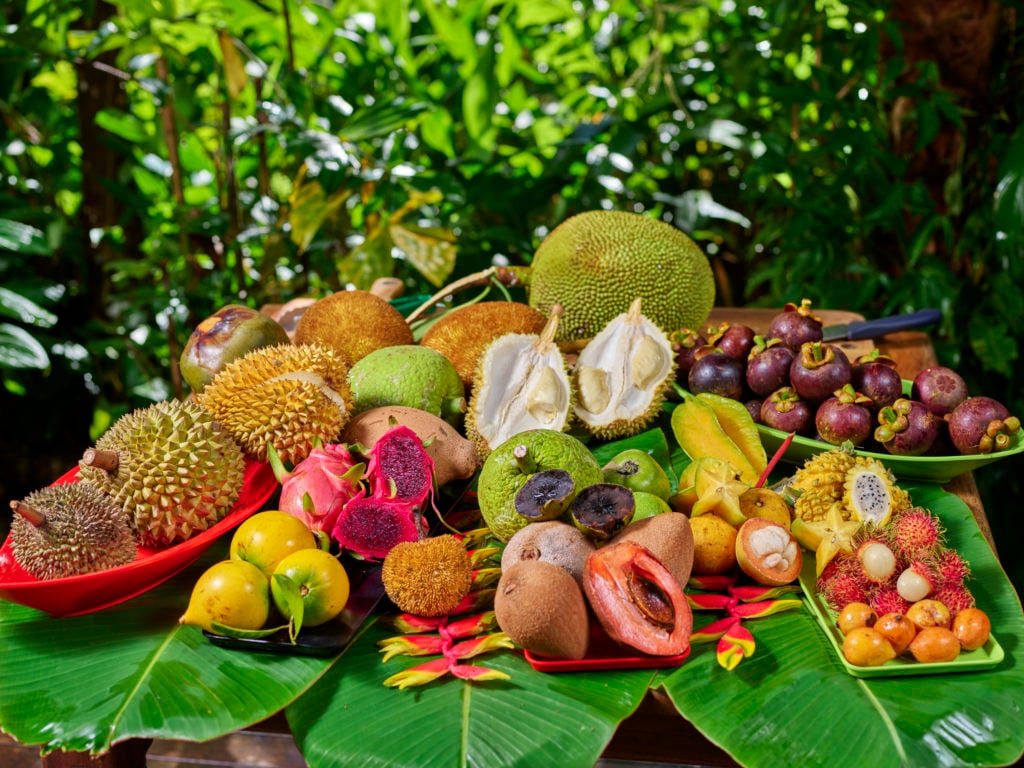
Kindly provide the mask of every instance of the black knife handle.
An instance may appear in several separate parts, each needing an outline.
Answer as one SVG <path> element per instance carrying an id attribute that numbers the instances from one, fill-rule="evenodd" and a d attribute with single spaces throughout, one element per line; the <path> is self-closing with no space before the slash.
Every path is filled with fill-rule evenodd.
<path id="1" fill-rule="evenodd" d="M 937 309 L 924 309 L 915 312 L 870 320 L 849 322 L 848 340 L 868 339 L 897 331 L 912 329 L 938 322 L 941 318 L 941 312 Z"/>

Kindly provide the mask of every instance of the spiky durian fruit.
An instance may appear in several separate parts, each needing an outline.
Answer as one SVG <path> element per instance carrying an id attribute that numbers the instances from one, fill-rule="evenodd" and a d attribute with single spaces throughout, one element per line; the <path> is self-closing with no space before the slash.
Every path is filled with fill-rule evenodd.
<path id="1" fill-rule="evenodd" d="M 215 524 L 227 514 L 239 496 L 244 478 L 244 456 L 239 446 L 206 409 L 191 401 L 169 400 L 130 412 L 119 419 L 86 451 L 79 463 L 81 480 L 111 495 L 122 508 L 142 544 L 148 546 L 164 546 L 183 541 Z"/>
<path id="2" fill-rule="evenodd" d="M 567 430 L 570 419 L 571 385 L 564 357 L 554 340 L 561 315 L 561 307 L 556 306 L 540 334 L 506 334 L 492 341 L 480 357 L 465 420 L 466 435 L 475 445 L 480 456 L 485 457 L 496 447 L 514 435 L 533 429 Z"/>
<path id="3" fill-rule="evenodd" d="M 870 459 L 855 464 L 847 473 L 844 483 L 843 506 L 851 512 L 853 519 L 873 523 L 876 527 L 885 525 L 889 520 L 894 510 L 894 489 L 896 485 L 894 476 L 880 461 Z"/>
<path id="4" fill-rule="evenodd" d="M 668 336 L 641 312 L 641 298 L 636 298 L 627 311 L 612 319 L 580 352 L 573 370 L 575 398 L 573 405 L 574 414 L 588 432 L 602 439 L 614 439 L 636 434 L 649 425 L 658 415 L 668 388 L 674 380 L 675 358 Z"/>
<path id="5" fill-rule="evenodd" d="M 113 498 L 90 484 L 78 482 L 54 485 L 32 492 L 21 501 L 10 503 L 15 513 L 11 524 L 10 544 L 15 561 L 27 572 L 39 579 L 46 580 L 81 575 L 134 562 L 137 552 L 136 539 L 122 508 Z"/>
<path id="6" fill-rule="evenodd" d="M 352 397 L 348 382 L 349 365 L 332 348 L 319 344 L 284 344 L 257 349 L 230 363 L 199 395 L 199 403 L 209 410 L 249 456 L 264 462 L 268 457 L 268 446 L 272 445 L 283 462 L 295 464 L 305 458 L 317 443 L 333 443 L 350 418 Z"/>

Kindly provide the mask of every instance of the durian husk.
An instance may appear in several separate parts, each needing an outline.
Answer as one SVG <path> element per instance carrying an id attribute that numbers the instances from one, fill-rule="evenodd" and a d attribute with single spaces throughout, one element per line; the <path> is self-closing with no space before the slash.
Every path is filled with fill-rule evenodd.
<path id="1" fill-rule="evenodd" d="M 566 361 L 554 340 L 561 314 L 560 308 L 555 307 L 541 334 L 505 334 L 492 341 L 480 357 L 465 420 L 465 431 L 481 458 L 485 458 L 494 448 L 515 435 L 533 429 L 567 430 L 570 425 L 572 391 Z"/>
<path id="2" fill-rule="evenodd" d="M 94 449 L 87 451 L 80 463 L 80 479 L 110 494 L 123 509 L 143 546 L 166 546 L 186 540 L 221 520 L 237 501 L 244 480 L 244 456 L 240 447 L 205 408 L 190 400 L 168 400 L 124 414 L 96 442 Z M 93 456 L 104 454 L 116 455 L 116 464 L 110 469 L 92 464 Z"/>
<path id="3" fill-rule="evenodd" d="M 10 545 L 15 561 L 27 572 L 38 579 L 47 580 L 81 575 L 132 563 L 137 557 L 137 541 L 120 504 L 99 489 L 86 482 L 58 484 L 34 491 L 22 500 L 11 505 L 15 511 L 10 528 Z"/>
<path id="4" fill-rule="evenodd" d="M 349 366 L 337 352 L 322 344 L 284 344 L 255 350 L 229 364 L 200 394 L 198 402 L 213 415 L 249 456 L 260 461 L 268 460 L 268 446 L 272 445 L 282 462 L 294 464 L 306 457 L 316 445 L 334 442 L 351 417 L 352 396 L 348 383 Z"/>
<path id="5" fill-rule="evenodd" d="M 612 319 L 579 353 L 573 369 L 574 398 L 573 407 L 574 417 L 587 432 L 602 440 L 618 439 L 639 433 L 657 418 L 675 376 L 675 356 L 666 333 L 642 314 L 641 299 L 636 298 L 627 311 Z"/>

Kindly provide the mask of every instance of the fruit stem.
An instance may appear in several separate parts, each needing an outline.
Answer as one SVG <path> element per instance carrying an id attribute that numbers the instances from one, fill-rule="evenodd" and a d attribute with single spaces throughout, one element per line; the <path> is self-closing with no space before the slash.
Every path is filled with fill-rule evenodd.
<path id="1" fill-rule="evenodd" d="M 16 513 L 20 515 L 37 528 L 44 526 L 47 520 L 46 516 L 42 511 L 23 502 L 15 501 L 10 501 L 10 508 Z"/>
<path id="2" fill-rule="evenodd" d="M 102 450 L 94 448 L 87 448 L 83 455 L 82 462 L 87 466 L 111 472 L 116 471 L 119 465 L 119 456 L 116 450 Z"/>
<path id="3" fill-rule="evenodd" d="M 537 466 L 530 455 L 529 448 L 525 443 L 519 443 L 513 448 L 512 455 L 516 462 L 521 472 L 525 475 L 533 474 L 537 470 Z"/>
<path id="4" fill-rule="evenodd" d="M 524 270 L 506 267 L 487 267 L 489 268 L 465 276 L 449 284 L 433 295 L 406 317 L 407 324 L 412 325 L 439 302 L 452 295 L 464 289 L 485 284 L 494 279 L 502 285 L 512 287 L 522 284 L 525 275 Z"/>
<path id="5" fill-rule="evenodd" d="M 545 325 L 540 334 L 539 339 L 535 346 L 541 353 L 546 352 L 555 339 L 560 321 L 564 314 L 564 309 L 563 305 L 557 303 L 552 305 Z"/>

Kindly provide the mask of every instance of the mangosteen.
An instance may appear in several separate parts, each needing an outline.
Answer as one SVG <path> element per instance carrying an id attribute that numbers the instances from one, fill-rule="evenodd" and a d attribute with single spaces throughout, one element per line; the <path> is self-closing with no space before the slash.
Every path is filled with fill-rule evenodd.
<path id="1" fill-rule="evenodd" d="M 818 341 L 803 344 L 791 363 L 790 372 L 790 384 L 802 398 L 813 403 L 819 403 L 850 382 L 852 373 L 850 363 L 844 351 L 837 346 Z"/>
<path id="2" fill-rule="evenodd" d="M 762 398 L 768 396 L 776 390 L 789 384 L 789 372 L 795 353 L 778 338 L 765 339 L 760 336 L 755 336 L 755 343 L 748 356 L 745 375 L 747 385 L 754 394 Z"/>
<path id="3" fill-rule="evenodd" d="M 773 317 L 770 323 L 767 336 L 771 338 L 779 338 L 785 344 L 797 352 L 805 342 L 821 341 L 823 337 L 823 326 L 820 318 L 812 313 L 810 299 L 803 299 L 799 306 L 793 303 L 787 303 L 781 312 Z"/>
<path id="4" fill-rule="evenodd" d="M 869 354 L 858 357 L 851 367 L 851 383 L 855 390 L 868 397 L 871 401 L 870 408 L 875 412 L 890 405 L 903 395 L 902 380 L 896 369 L 895 359 L 881 353 L 878 349 L 874 349 Z"/>
<path id="5" fill-rule="evenodd" d="M 923 403 L 901 396 L 892 405 L 879 410 L 877 417 L 878 426 L 874 432 L 875 439 L 891 454 L 905 456 L 918 456 L 928 453 L 939 436 L 944 425 L 943 420 L 931 412 Z"/>
<path id="6" fill-rule="evenodd" d="M 1012 443 L 1012 438 L 1020 429 L 1020 421 L 1018 417 L 1010 415 L 1006 407 L 995 399 L 983 396 L 974 396 L 966 399 L 954 409 L 946 418 L 950 439 L 957 450 L 962 454 L 983 454 L 1007 449 Z"/>
<path id="7" fill-rule="evenodd" d="M 707 344 L 707 339 L 700 333 L 689 328 L 682 328 L 670 334 L 669 338 L 675 356 L 677 381 L 681 384 L 685 384 L 687 375 L 694 361 L 696 351 Z"/>
<path id="8" fill-rule="evenodd" d="M 950 413 L 968 397 L 968 387 L 963 378 L 956 372 L 948 367 L 936 365 L 925 368 L 915 376 L 911 392 L 911 398 L 922 402 L 935 414 L 942 417 Z"/>
<path id="9" fill-rule="evenodd" d="M 687 376 L 688 390 L 694 394 L 708 392 L 739 401 L 743 396 L 745 382 L 744 367 L 742 362 L 714 347 L 705 346 L 696 353 L 694 362 Z"/>
<path id="10" fill-rule="evenodd" d="M 745 363 L 751 350 L 755 344 L 755 333 L 753 329 L 743 324 L 733 324 L 723 323 L 715 334 L 709 336 L 708 341 L 722 351 Z"/>
<path id="11" fill-rule="evenodd" d="M 761 417 L 761 410 L 763 402 L 763 398 L 753 398 L 745 401 L 744 404 L 756 425 L 763 423 Z"/>
<path id="12" fill-rule="evenodd" d="M 810 433 L 814 424 L 814 412 L 810 403 L 800 397 L 794 388 L 786 386 L 779 389 L 763 401 L 761 409 L 761 422 L 768 426 L 788 433 L 805 434 Z"/>
<path id="13" fill-rule="evenodd" d="M 871 436 L 874 425 L 873 413 L 870 409 L 871 399 L 856 391 L 852 385 L 847 384 L 819 405 L 815 413 L 815 425 L 820 439 L 834 445 L 840 445 L 846 441 L 856 445 L 861 445 Z"/>

